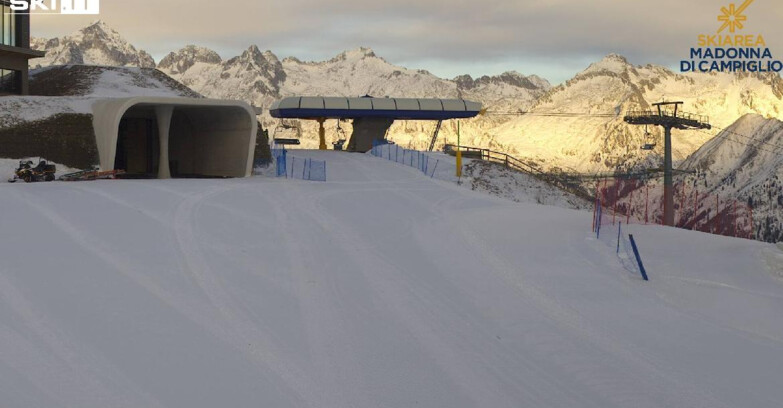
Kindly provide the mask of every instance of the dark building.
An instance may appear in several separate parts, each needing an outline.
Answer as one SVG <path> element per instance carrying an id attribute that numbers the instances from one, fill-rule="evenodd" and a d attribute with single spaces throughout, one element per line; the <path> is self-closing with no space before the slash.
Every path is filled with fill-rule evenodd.
<path id="1" fill-rule="evenodd" d="M 45 56 L 43 52 L 35 51 L 30 48 L 30 16 L 26 14 L 16 14 L 10 7 L 10 0 L 0 0 L 0 95 L 23 95 L 28 94 L 28 59 Z"/>

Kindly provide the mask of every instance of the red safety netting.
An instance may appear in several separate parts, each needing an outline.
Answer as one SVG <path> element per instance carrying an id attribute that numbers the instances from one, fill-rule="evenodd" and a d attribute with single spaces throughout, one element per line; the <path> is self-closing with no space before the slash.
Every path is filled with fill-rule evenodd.
<path id="1" fill-rule="evenodd" d="M 718 193 L 705 191 L 698 188 L 694 182 L 680 181 L 673 186 L 675 222 L 676 227 L 727 236 L 755 239 L 755 230 L 753 226 L 753 209 L 746 203 L 724 197 Z M 600 219 L 601 224 L 614 224 L 620 222 L 627 224 L 663 224 L 663 184 L 661 179 L 605 178 L 597 181 L 595 188 L 596 198 L 594 213 L 594 224 Z M 601 209 L 602 217 L 597 217 L 599 205 Z"/>

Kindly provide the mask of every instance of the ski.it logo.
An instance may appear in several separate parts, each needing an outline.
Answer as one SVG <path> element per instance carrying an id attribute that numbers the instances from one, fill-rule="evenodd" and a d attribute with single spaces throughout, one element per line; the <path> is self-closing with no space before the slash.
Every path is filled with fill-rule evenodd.
<path id="1" fill-rule="evenodd" d="M 690 49 L 690 59 L 681 61 L 681 72 L 739 72 L 762 73 L 775 72 L 780 73 L 783 69 L 783 62 L 774 58 L 762 34 L 740 34 L 739 31 L 744 30 L 748 18 L 744 13 L 755 0 L 746 0 L 738 6 L 734 3 L 720 9 L 721 13 L 716 19 L 720 24 L 716 34 L 699 34 L 697 40 L 697 47 Z"/>
<path id="2" fill-rule="evenodd" d="M 11 0 L 11 8 L 15 14 L 51 14 L 74 15 L 95 15 L 99 14 L 100 4 L 100 0 Z"/>

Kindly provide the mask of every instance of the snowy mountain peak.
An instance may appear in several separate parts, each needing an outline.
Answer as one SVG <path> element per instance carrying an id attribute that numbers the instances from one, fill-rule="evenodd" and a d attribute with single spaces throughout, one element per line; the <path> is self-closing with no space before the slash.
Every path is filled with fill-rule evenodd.
<path id="1" fill-rule="evenodd" d="M 484 76 L 474 79 L 469 75 L 462 75 L 453 79 L 460 89 L 469 90 L 474 89 L 480 86 L 492 84 L 499 85 L 503 84 L 531 90 L 546 90 L 552 87 L 548 81 L 536 76 L 532 76 L 528 77 L 516 71 L 508 71 L 496 76 Z"/>
<path id="2" fill-rule="evenodd" d="M 615 53 L 610 53 L 605 56 L 601 61 L 610 61 L 619 62 L 625 64 L 629 64 L 627 58 L 619 54 Z"/>
<path id="3" fill-rule="evenodd" d="M 354 49 L 345 51 L 339 54 L 329 62 L 346 61 L 357 61 L 362 60 L 368 58 L 378 58 L 374 51 L 370 48 L 366 47 L 359 47 Z"/>
<path id="4" fill-rule="evenodd" d="M 102 20 L 98 20 L 91 23 L 87 26 L 76 32 L 91 32 L 98 33 L 111 34 L 119 37 L 119 33 L 103 21 Z"/>
<path id="5" fill-rule="evenodd" d="M 599 61 L 590 65 L 582 74 L 586 74 L 602 72 L 608 72 L 617 74 L 621 74 L 633 68 L 626 58 L 621 55 L 612 53 L 613 54 L 609 54 Z"/>
<path id="6" fill-rule="evenodd" d="M 269 50 L 263 52 L 255 45 L 251 45 L 248 49 L 244 51 L 237 61 L 241 61 L 243 63 L 251 63 L 262 68 L 275 67 L 280 65 L 280 62 L 277 56 Z"/>
<path id="7" fill-rule="evenodd" d="M 48 40 L 32 39 L 31 46 L 35 49 L 47 52 L 44 58 L 30 60 L 36 66 L 42 66 L 76 64 L 100 65 L 109 66 L 132 66 L 148 68 L 154 68 L 156 64 L 152 57 L 146 51 L 138 50 L 128 42 L 115 30 L 102 21 L 98 20 L 71 34 L 61 38 Z"/>
<path id="8" fill-rule="evenodd" d="M 124 39 L 120 33 L 109 26 L 101 20 L 99 20 L 71 34 L 70 39 L 74 41 L 97 45 L 101 44 L 105 45 L 104 49 L 111 50 L 112 46 L 120 50 L 127 51 L 136 51 L 136 49 Z"/>
<path id="9" fill-rule="evenodd" d="M 726 178 L 735 178 L 737 173 L 779 170 L 783 173 L 783 160 L 775 149 L 783 137 L 783 122 L 774 118 L 770 118 L 757 114 L 746 114 L 705 144 L 684 162 L 684 167 L 691 169 L 702 169 Z M 759 177 L 750 177 L 750 181 L 758 181 Z M 762 164 L 772 164 L 776 165 L 767 167 Z M 757 159 L 761 156 L 763 160 Z"/>
<path id="10" fill-rule="evenodd" d="M 199 62 L 209 64 L 220 64 L 222 61 L 221 57 L 214 51 L 210 49 L 193 45 L 188 45 L 179 51 L 170 53 L 160 61 L 158 68 L 174 74 L 184 72 Z"/>
<path id="11" fill-rule="evenodd" d="M 247 50 L 243 52 L 242 57 L 244 59 L 258 59 L 263 58 L 263 54 L 260 50 L 256 45 L 250 45 Z"/>
<path id="12" fill-rule="evenodd" d="M 686 179 L 687 183 L 702 183 L 706 187 L 712 187 L 708 192 L 725 197 L 732 197 L 753 207 L 753 213 L 758 214 L 763 221 L 756 224 L 757 237 L 768 242 L 783 242 L 783 231 L 780 226 L 783 215 L 780 209 L 783 204 L 781 181 L 783 177 L 783 157 L 780 153 L 780 146 L 783 146 L 783 121 L 757 114 L 746 114 L 730 126 L 702 146 L 682 164 L 682 168 L 696 171 L 696 174 Z"/>

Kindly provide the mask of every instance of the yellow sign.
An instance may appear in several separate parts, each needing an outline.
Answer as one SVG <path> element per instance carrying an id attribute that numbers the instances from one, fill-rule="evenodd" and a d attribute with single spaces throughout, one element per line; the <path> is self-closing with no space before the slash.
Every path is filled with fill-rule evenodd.
<path id="1" fill-rule="evenodd" d="M 718 21 L 723 23 L 717 32 L 719 33 L 728 28 L 731 33 L 733 33 L 738 29 L 744 29 L 744 23 L 748 18 L 743 13 L 754 0 L 746 0 L 737 8 L 734 3 L 730 4 L 728 8 L 724 7 L 721 8 L 722 14 L 718 16 Z"/>
<path id="2" fill-rule="evenodd" d="M 698 36 L 697 46 L 690 49 L 689 59 L 680 61 L 680 72 L 728 72 L 732 73 L 741 72 L 760 73 L 775 72 L 779 73 L 783 71 L 783 61 L 774 58 L 764 37 L 760 34 L 742 33 L 748 18 L 744 13 L 755 0 L 745 0 L 739 5 L 732 3 L 725 7 L 721 7 L 721 14 L 716 18 L 721 24 L 716 34 L 702 34 Z"/>
<path id="3" fill-rule="evenodd" d="M 699 35 L 698 40 L 698 47 L 766 47 L 766 42 L 763 36 L 759 34 L 760 35 L 737 35 L 733 36 L 729 35 Z"/>

